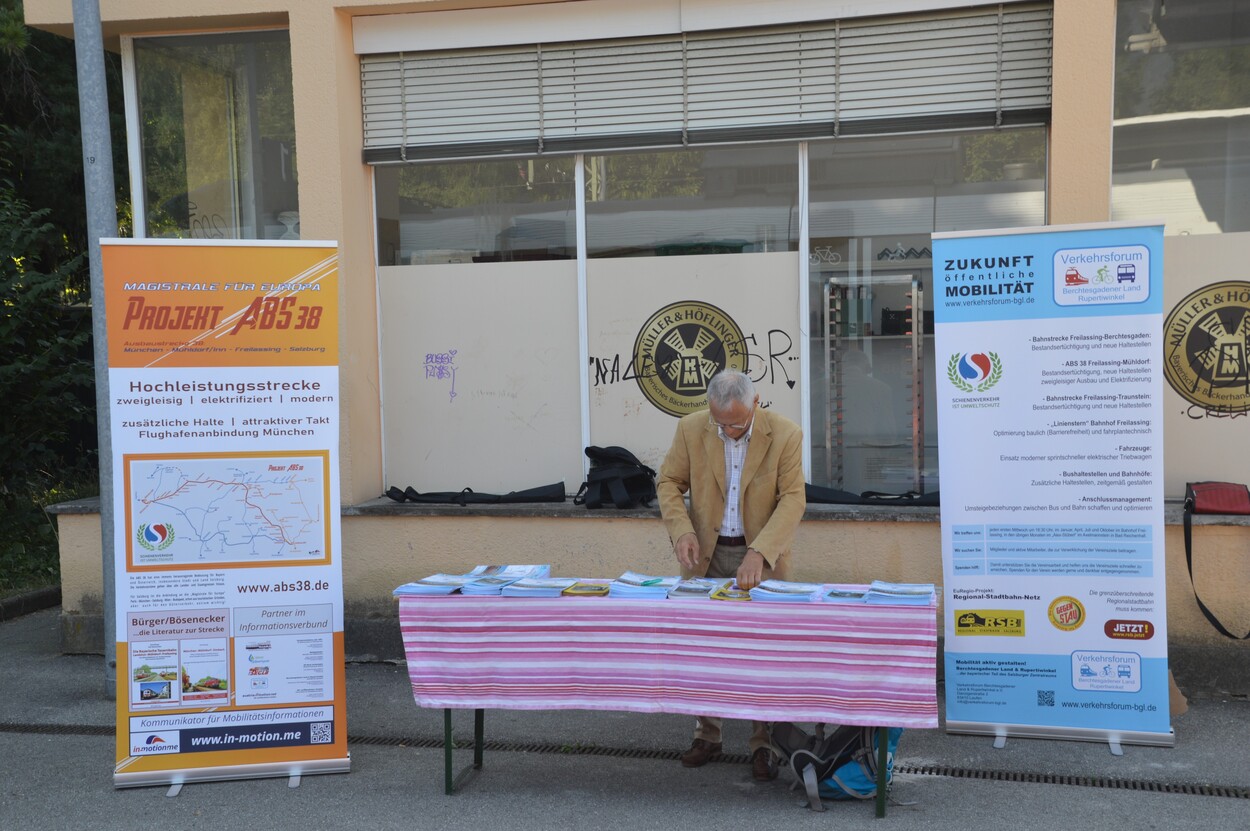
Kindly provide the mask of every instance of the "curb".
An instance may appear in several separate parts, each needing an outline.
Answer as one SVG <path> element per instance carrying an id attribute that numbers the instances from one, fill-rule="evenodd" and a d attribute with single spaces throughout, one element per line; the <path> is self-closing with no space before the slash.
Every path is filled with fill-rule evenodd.
<path id="1" fill-rule="evenodd" d="M 29 591 L 9 597 L 0 599 L 0 621 L 8 620 L 61 604 L 61 585 L 57 585 Z"/>

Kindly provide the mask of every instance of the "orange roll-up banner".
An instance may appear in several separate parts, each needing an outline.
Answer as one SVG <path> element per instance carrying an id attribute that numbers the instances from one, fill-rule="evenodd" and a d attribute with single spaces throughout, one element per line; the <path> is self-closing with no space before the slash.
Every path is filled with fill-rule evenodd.
<path id="1" fill-rule="evenodd" d="M 108 342 L 114 507 L 117 701 L 115 785 L 119 787 L 349 771 L 346 728 L 339 496 L 338 263 L 336 243 L 102 240 Z"/>

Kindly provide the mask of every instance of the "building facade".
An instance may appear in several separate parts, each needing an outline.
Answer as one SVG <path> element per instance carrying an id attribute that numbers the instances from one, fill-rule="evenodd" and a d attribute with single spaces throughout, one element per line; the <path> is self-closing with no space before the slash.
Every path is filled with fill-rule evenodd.
<path id="1" fill-rule="evenodd" d="M 623 445 L 658 467 L 678 416 L 699 408 L 709 372 L 729 364 L 755 377 L 763 402 L 804 425 L 808 482 L 847 491 L 940 492 L 942 463 L 936 442 L 930 233 L 1125 220 L 1165 224 L 1165 306 L 1181 340 L 1196 325 L 1218 342 L 1204 363 L 1170 372 L 1165 401 L 1165 493 L 1179 499 L 1187 481 L 1246 479 L 1250 295 L 1216 315 L 1187 313 L 1207 285 L 1250 282 L 1250 0 L 1069 0 L 960 4 L 941 0 L 668 0 L 531 3 L 224 0 L 212 5 L 150 0 L 100 0 L 106 44 L 123 55 L 136 236 L 338 240 L 341 255 L 342 481 L 347 616 L 362 631 L 392 625 L 391 588 L 414 577 L 490 561 L 549 562 L 562 574 L 602 575 L 670 567 L 669 544 L 655 511 L 593 512 L 575 507 L 465 509 L 400 505 L 378 497 L 388 487 L 505 492 L 562 480 L 571 494 L 584 476 L 585 445 Z M 937 510 L 811 507 L 796 548 L 798 579 L 856 581 L 885 578 L 941 582 Z M 98 522 L 86 507 L 61 512 L 67 648 L 88 645 L 98 607 Z M 1247 528 L 1214 520 L 1199 527 L 1203 599 L 1231 621 L 1250 620 L 1250 606 L 1231 586 L 1247 582 Z M 1194 604 L 1174 505 L 1168 527 L 1170 633 L 1203 649 L 1220 643 Z M 69 0 L 26 0 L 29 25 L 72 36 Z"/>

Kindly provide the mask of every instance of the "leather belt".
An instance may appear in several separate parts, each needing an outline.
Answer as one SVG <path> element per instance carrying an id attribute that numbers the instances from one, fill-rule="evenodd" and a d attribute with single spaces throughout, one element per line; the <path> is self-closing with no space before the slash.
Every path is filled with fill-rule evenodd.
<path id="1" fill-rule="evenodd" d="M 746 545 L 746 540 L 745 536 L 728 537 L 726 536 L 718 536 L 718 544 L 725 546 L 742 546 Z"/>

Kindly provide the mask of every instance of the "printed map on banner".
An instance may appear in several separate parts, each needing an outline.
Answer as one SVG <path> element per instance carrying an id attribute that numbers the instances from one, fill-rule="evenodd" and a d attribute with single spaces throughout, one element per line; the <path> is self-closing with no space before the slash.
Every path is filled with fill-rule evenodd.
<path id="1" fill-rule="evenodd" d="M 133 566 L 203 565 L 207 563 L 243 563 L 328 560 L 325 453 L 282 453 L 229 456 L 202 454 L 176 458 L 126 457 L 125 473 L 127 481 L 129 528 L 135 529 L 128 545 Z"/>

